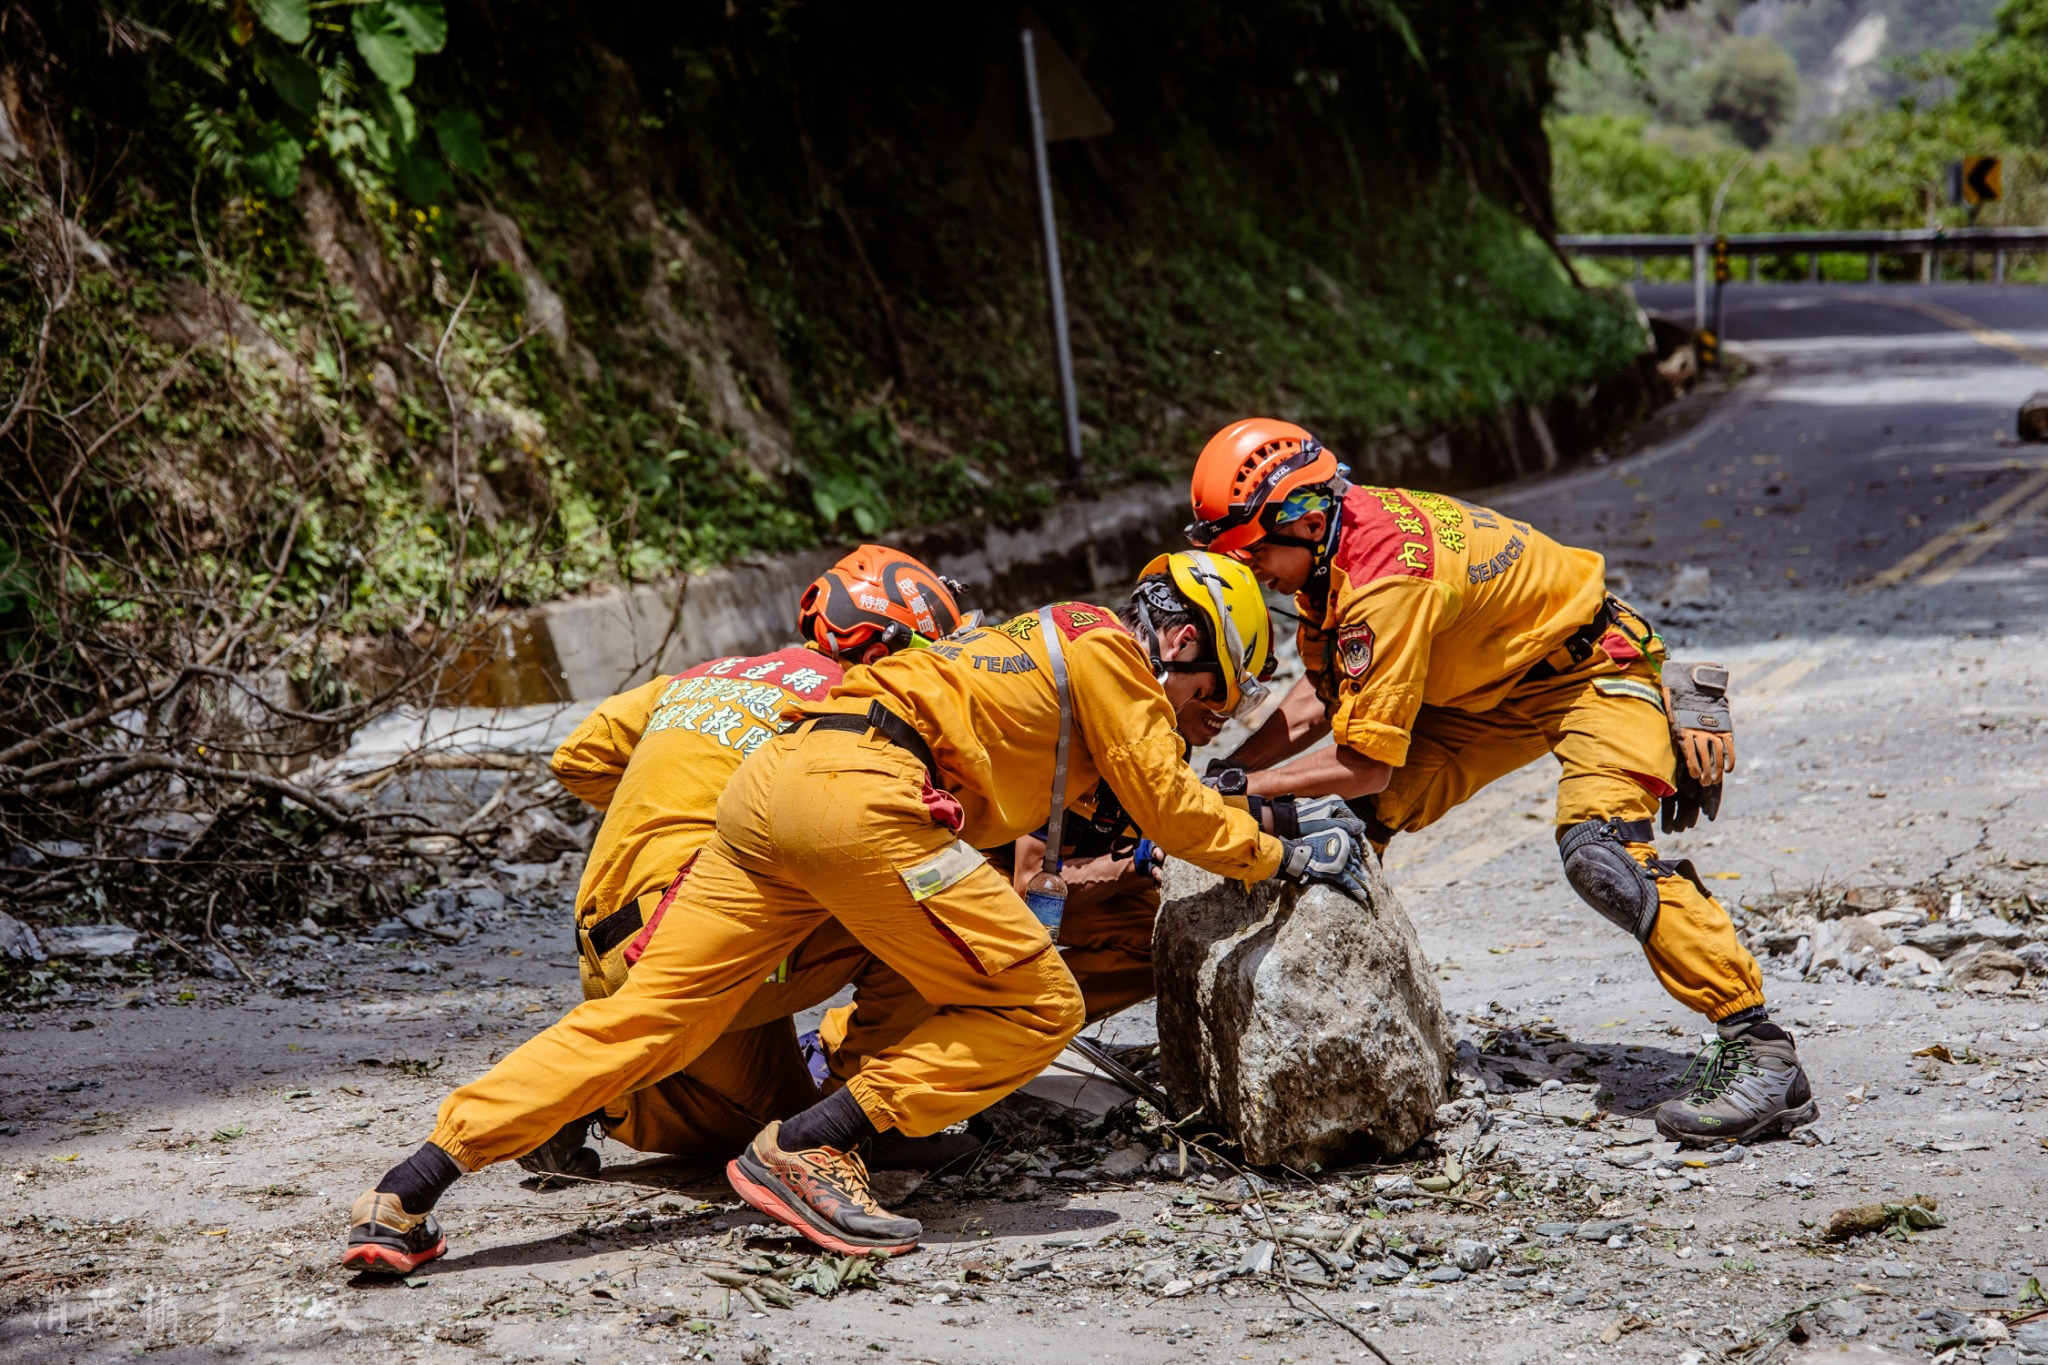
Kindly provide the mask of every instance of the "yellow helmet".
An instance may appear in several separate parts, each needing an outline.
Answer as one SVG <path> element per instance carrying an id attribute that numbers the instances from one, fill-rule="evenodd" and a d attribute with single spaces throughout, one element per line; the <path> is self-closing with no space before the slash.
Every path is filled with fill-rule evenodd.
<path id="1" fill-rule="evenodd" d="M 1211 709 L 1243 718 L 1265 700 L 1275 663 L 1271 619 L 1261 590 L 1248 565 L 1218 554 L 1197 550 L 1157 556 L 1144 567 L 1140 576 L 1168 575 L 1181 598 L 1210 622 L 1212 638 L 1217 641 L 1224 701 Z"/>

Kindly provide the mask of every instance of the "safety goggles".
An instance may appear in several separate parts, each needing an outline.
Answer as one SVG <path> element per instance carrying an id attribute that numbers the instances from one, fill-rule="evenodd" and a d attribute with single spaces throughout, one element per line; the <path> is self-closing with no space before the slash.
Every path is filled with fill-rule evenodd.
<path id="1" fill-rule="evenodd" d="M 1189 523 L 1183 530 L 1190 544 L 1203 549 L 1226 533 L 1253 523 L 1260 515 L 1280 482 L 1292 474 L 1313 464 L 1324 450 L 1318 441 L 1309 440 L 1296 452 L 1271 469 L 1247 495 L 1243 502 L 1233 503 L 1223 517 Z M 1229 552 L 1233 558 L 1243 558 L 1240 551 Z"/>

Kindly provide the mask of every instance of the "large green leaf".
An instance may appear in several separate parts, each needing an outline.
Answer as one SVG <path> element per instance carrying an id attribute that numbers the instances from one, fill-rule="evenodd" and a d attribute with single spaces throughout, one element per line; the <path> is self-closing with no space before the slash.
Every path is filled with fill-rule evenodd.
<path id="1" fill-rule="evenodd" d="M 408 97 L 399 92 L 380 85 L 374 85 L 365 89 L 365 102 L 389 138 L 391 145 L 398 147 L 410 146 L 417 140 L 418 126 L 415 108 Z"/>
<path id="2" fill-rule="evenodd" d="M 310 35 L 309 0 L 253 0 L 252 7 L 256 17 L 263 27 L 284 42 L 293 45 L 304 43 Z"/>
<path id="3" fill-rule="evenodd" d="M 352 13 L 351 24 L 357 49 L 366 64 L 382 84 L 391 91 L 403 90 L 414 79 L 414 47 L 404 28 L 385 3 L 373 3 L 355 8 Z"/>
<path id="4" fill-rule="evenodd" d="M 264 55 L 259 60 L 261 73 L 285 104 L 302 114 L 311 115 L 318 106 L 321 94 L 319 74 L 312 64 L 295 53 L 284 52 Z"/>
<path id="5" fill-rule="evenodd" d="M 441 0 L 384 0 L 384 7 L 403 30 L 414 52 L 423 55 L 439 53 L 445 44 L 447 29 L 444 7 Z"/>
<path id="6" fill-rule="evenodd" d="M 267 193 L 278 198 L 288 198 L 296 189 L 304 151 L 302 142 L 281 125 L 266 124 L 251 142 L 251 148 L 244 164 L 252 180 Z"/>
<path id="7" fill-rule="evenodd" d="M 422 205 L 444 202 L 453 195 L 453 182 L 439 159 L 423 139 L 400 155 L 395 170 L 394 179 L 398 189 L 412 202 Z"/>
<path id="8" fill-rule="evenodd" d="M 468 174 L 481 177 L 488 171 L 488 158 L 484 144 L 481 120 L 472 110 L 449 107 L 439 112 L 434 119 L 434 130 L 441 152 L 455 168 Z"/>

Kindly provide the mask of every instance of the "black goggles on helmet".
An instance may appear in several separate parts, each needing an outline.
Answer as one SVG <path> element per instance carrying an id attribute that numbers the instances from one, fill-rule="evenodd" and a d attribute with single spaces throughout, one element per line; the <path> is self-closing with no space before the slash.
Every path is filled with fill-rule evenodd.
<path id="1" fill-rule="evenodd" d="M 1324 449 L 1319 442 L 1312 438 L 1305 441 L 1300 449 L 1269 471 L 1240 503 L 1234 503 L 1223 517 L 1210 520 L 1190 522 L 1184 529 L 1185 536 L 1196 548 L 1203 548 L 1226 533 L 1251 523 L 1260 516 L 1278 484 L 1288 476 L 1313 464 Z"/>

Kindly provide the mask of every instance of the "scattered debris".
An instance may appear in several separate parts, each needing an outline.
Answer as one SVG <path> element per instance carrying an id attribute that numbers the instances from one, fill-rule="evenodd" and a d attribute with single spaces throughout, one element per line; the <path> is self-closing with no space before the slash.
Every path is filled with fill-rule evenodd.
<path id="1" fill-rule="evenodd" d="M 1945 1223 L 1937 1211 L 1939 1201 L 1932 1195 L 1914 1195 L 1902 1201 L 1854 1206 L 1836 1210 L 1830 1217 L 1823 1235 L 1830 1241 L 1846 1241 L 1861 1236 L 1880 1233 L 1902 1237 L 1911 1231 L 1941 1227 Z"/>

